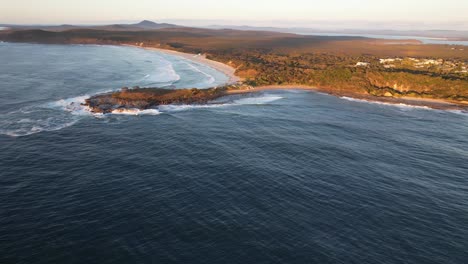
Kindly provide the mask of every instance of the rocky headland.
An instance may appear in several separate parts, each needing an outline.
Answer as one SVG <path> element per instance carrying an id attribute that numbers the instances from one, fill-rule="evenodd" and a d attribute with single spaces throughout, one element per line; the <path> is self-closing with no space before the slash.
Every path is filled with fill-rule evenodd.
<path id="1" fill-rule="evenodd" d="M 160 105 L 179 104 L 206 104 L 215 99 L 227 95 L 228 88 L 224 87 L 219 88 L 199 89 L 194 88 L 190 89 L 155 88 L 141 88 L 137 87 L 131 88 L 124 87 L 118 91 L 95 95 L 87 99 L 83 105 L 89 107 L 90 111 L 94 113 L 111 113 L 114 111 L 121 111 L 131 109 L 136 109 L 143 110 L 155 108 Z"/>
<path id="2" fill-rule="evenodd" d="M 328 93 L 335 96 L 344 97 L 350 97 L 372 102 L 380 102 L 390 104 L 401 104 L 425 107 L 443 110 L 457 110 L 468 111 L 468 105 L 442 100 L 426 98 L 398 97 L 391 97 L 362 94 L 337 93 L 331 90 L 311 86 L 291 85 L 286 85 L 254 87 L 241 83 L 205 89 L 190 88 L 192 89 L 175 89 L 174 87 L 164 88 L 144 88 L 136 87 L 130 88 L 124 87 L 117 91 L 95 95 L 85 100 L 84 106 L 87 106 L 92 113 L 109 114 L 107 113 L 123 112 L 136 109 L 140 110 L 155 109 L 159 106 L 164 105 L 204 105 L 212 103 L 214 100 L 225 96 L 236 95 L 247 95 L 264 91 L 279 90 L 310 90 Z"/>

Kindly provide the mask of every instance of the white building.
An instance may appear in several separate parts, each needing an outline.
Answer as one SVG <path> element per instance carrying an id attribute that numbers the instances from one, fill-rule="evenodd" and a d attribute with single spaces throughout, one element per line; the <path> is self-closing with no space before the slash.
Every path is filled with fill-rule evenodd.
<path id="1" fill-rule="evenodd" d="M 357 62 L 355 66 L 358 67 L 369 67 L 370 65 L 370 63 L 366 62 Z"/>

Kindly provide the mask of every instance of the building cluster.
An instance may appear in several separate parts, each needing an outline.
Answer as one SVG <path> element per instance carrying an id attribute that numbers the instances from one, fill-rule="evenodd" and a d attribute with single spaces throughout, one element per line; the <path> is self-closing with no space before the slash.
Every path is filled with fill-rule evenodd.
<path id="1" fill-rule="evenodd" d="M 468 65 L 463 62 L 456 62 L 448 60 L 438 59 L 423 59 L 413 58 L 390 58 L 380 59 L 380 64 L 387 68 L 392 68 L 411 67 L 419 69 L 426 69 L 439 70 L 445 72 L 465 74 L 468 73 Z"/>

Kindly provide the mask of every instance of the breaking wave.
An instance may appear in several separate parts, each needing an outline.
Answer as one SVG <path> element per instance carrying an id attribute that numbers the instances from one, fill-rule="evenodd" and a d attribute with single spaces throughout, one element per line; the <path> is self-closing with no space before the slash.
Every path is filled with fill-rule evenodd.
<path id="1" fill-rule="evenodd" d="M 284 98 L 280 96 L 266 95 L 262 96 L 253 97 L 238 99 L 225 98 L 223 102 L 219 102 L 215 101 L 211 103 L 205 104 L 193 104 L 191 105 L 187 104 L 175 105 L 177 104 L 167 105 L 161 105 L 156 108 L 158 109 L 137 110 L 139 109 L 124 109 L 114 110 L 111 114 L 126 115 L 157 115 L 165 113 L 172 113 L 176 112 L 192 110 L 197 109 L 205 109 L 214 108 L 235 106 L 246 105 L 264 105 Z"/>
<path id="2" fill-rule="evenodd" d="M 195 109 L 214 108 L 229 106 L 229 104 L 217 104 L 213 103 L 213 104 L 190 105 L 185 104 L 179 105 L 162 105 L 157 108 L 163 113 L 169 113 L 174 112 L 185 111 Z"/>
<path id="3" fill-rule="evenodd" d="M 175 56 L 160 55 L 156 52 L 150 52 L 123 47 L 95 45 L 58 46 L 0 43 L 3 54 L 10 54 L 13 60 L 17 59 L 17 69 L 13 67 L 6 67 L 12 75 L 7 77 L 5 87 L 16 85 L 22 89 L 17 91 L 20 96 L 9 100 L 9 104 L 17 106 L 12 108 L 0 108 L 0 135 L 19 136 L 29 135 L 45 131 L 55 131 L 71 126 L 83 119 L 92 117 L 105 118 L 105 115 L 93 114 L 82 104 L 87 98 L 95 93 L 102 93 L 103 87 L 119 87 L 132 85 L 162 87 L 176 84 L 182 87 L 188 87 L 199 81 L 208 86 L 212 86 L 224 79 L 217 79 L 216 69 L 204 68 L 203 64 L 193 64 L 188 61 L 179 59 Z M 33 75 L 24 74 L 21 70 L 24 66 L 20 63 L 25 53 L 23 49 L 34 51 L 43 50 L 45 52 L 36 52 L 38 56 L 31 58 L 31 62 L 36 68 Z M 113 114 L 142 115 L 160 115 L 160 109 L 142 110 L 129 110 Z M 40 67 L 48 52 L 58 57 L 57 63 L 46 67 Z M 66 98 L 65 91 L 71 91 L 78 96 L 70 98 Z M 179 106 L 167 111 L 177 111 L 176 109 L 189 109 L 193 106 Z M 96 86 L 95 90 L 90 90 L 91 86 Z M 56 100 L 58 96 L 66 99 Z M 81 62 L 84 55 L 87 59 Z M 26 71 L 32 70 L 27 67 Z"/>
<path id="4" fill-rule="evenodd" d="M 162 113 L 157 109 L 147 109 L 143 110 L 135 109 L 118 109 L 113 111 L 112 110 L 112 114 L 117 115 L 136 115 L 134 116 L 143 115 L 158 115 Z"/>
<path id="5" fill-rule="evenodd" d="M 241 105 L 261 105 L 270 103 L 284 98 L 280 96 L 270 95 L 264 95 L 266 96 L 255 97 L 241 98 L 243 99 L 234 100 L 234 104 Z"/>
<path id="6" fill-rule="evenodd" d="M 56 131 L 73 125 L 79 120 L 71 120 L 68 122 L 64 122 L 64 120 L 60 118 L 59 119 L 51 117 L 44 119 L 33 120 L 29 119 L 25 119 L 19 120 L 23 122 L 8 122 L 1 124 L 2 128 L 4 126 L 8 127 L 5 129 L 0 129 L 0 133 L 5 135 L 15 137 L 26 136 L 34 134 L 45 131 Z"/>
<path id="7" fill-rule="evenodd" d="M 46 108 L 47 107 L 55 109 L 60 109 L 70 113 L 74 115 L 89 115 L 90 113 L 88 107 L 81 105 L 86 102 L 84 101 L 91 96 L 88 95 L 82 95 L 84 96 L 80 96 L 66 99 L 61 99 L 57 101 L 46 104 Z"/>
<path id="8" fill-rule="evenodd" d="M 79 121 L 82 117 L 87 115 L 90 116 L 91 114 L 86 106 L 81 105 L 89 95 L 85 95 L 66 99 L 63 99 L 48 103 L 25 107 L 18 110 L 3 114 L 0 115 L 0 134 L 17 137 L 30 135 L 45 131 L 56 131 L 73 125 Z"/>
<path id="9" fill-rule="evenodd" d="M 0 134 L 17 137 L 20 136 L 25 136 L 38 133 L 44 131 L 56 131 L 73 125 L 79 120 L 78 116 L 71 115 L 67 113 L 39 107 L 40 108 L 28 108 L 0 115 Z"/>
<path id="10" fill-rule="evenodd" d="M 0 115 L 0 134 L 17 137 L 30 135 L 45 131 L 55 131 L 66 128 L 75 124 L 85 117 L 99 117 L 103 118 L 107 115 L 91 113 L 88 107 L 82 105 L 89 96 L 88 94 L 80 96 L 59 100 L 35 106 L 22 108 L 19 110 Z M 128 115 L 132 116 L 151 115 L 155 116 L 165 113 L 172 113 L 197 109 L 225 107 L 244 105 L 264 105 L 283 98 L 282 96 L 267 95 L 254 97 L 235 99 L 228 97 L 222 102 L 215 102 L 207 104 L 195 105 L 162 105 L 157 108 L 141 110 L 137 109 L 122 109 L 114 110 L 110 115 Z"/>
<path id="11" fill-rule="evenodd" d="M 375 101 L 370 101 L 362 99 L 358 99 L 344 96 L 339 98 L 349 101 L 363 103 L 373 104 L 389 106 L 397 107 L 401 109 L 420 109 L 433 110 L 432 108 L 425 106 L 420 106 L 407 104 L 401 103 L 391 103 Z"/>
<path id="12" fill-rule="evenodd" d="M 156 69 L 150 74 L 145 75 L 140 81 L 141 82 L 145 85 L 166 84 L 171 84 L 180 80 L 181 76 L 176 72 L 171 62 L 162 58 L 161 59 L 158 63 Z"/>
<path id="13" fill-rule="evenodd" d="M 447 110 L 447 112 L 448 112 L 459 115 L 468 116 L 468 111 L 464 110 Z"/>
<path id="14" fill-rule="evenodd" d="M 191 69 L 204 75 L 208 78 L 207 84 L 211 84 L 215 83 L 216 79 L 211 75 L 203 71 L 199 68 L 195 66 L 191 63 L 185 62 L 185 64 L 189 66 Z"/>

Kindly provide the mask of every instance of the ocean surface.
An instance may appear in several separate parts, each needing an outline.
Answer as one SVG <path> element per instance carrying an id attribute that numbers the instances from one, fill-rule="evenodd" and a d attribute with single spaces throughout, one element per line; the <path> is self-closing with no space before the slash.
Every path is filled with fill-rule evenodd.
<path id="1" fill-rule="evenodd" d="M 374 34 L 361 34 L 355 33 L 357 34 L 337 33 L 330 33 L 322 32 L 320 33 L 296 33 L 298 34 L 305 35 L 328 36 L 352 36 L 370 38 L 382 39 L 395 40 L 418 40 L 425 44 L 429 44 L 452 45 L 459 45 L 468 46 L 468 41 L 458 41 L 450 40 L 442 38 L 436 38 L 416 36 L 402 36 L 396 35 Z"/>
<path id="2" fill-rule="evenodd" d="M 124 115 L 91 115 L 78 104 L 91 94 L 136 85 L 146 86 L 207 87 L 224 83 L 228 78 L 213 69 L 176 57 L 130 47 L 41 45 L 0 43 L 0 263 L 331 263 L 424 263 L 465 264 L 468 260 L 468 114 L 461 112 L 436 111 L 421 107 L 372 103 L 307 91 L 286 90 L 223 98 L 208 106 L 172 106 Z"/>

